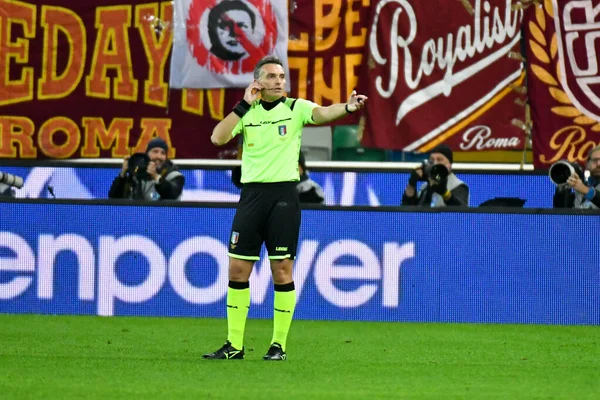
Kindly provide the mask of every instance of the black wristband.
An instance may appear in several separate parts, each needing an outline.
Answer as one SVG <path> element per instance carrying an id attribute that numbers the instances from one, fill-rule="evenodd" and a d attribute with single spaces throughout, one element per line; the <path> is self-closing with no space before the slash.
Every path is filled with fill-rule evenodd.
<path id="1" fill-rule="evenodd" d="M 348 108 L 348 103 L 346 103 L 345 106 L 345 111 L 349 114 L 355 113 L 353 112 L 355 111 L 350 111 Z"/>
<path id="2" fill-rule="evenodd" d="M 238 102 L 232 111 L 241 118 L 250 110 L 250 104 L 248 104 L 243 98 L 242 100 Z"/>

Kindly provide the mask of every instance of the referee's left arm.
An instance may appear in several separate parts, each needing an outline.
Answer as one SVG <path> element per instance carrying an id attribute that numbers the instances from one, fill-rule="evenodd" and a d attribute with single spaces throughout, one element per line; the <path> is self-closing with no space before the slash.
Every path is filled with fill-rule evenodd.
<path id="1" fill-rule="evenodd" d="M 324 107 L 317 107 L 312 110 L 312 118 L 315 124 L 323 124 L 334 121 L 347 115 L 353 113 L 363 107 L 367 97 L 363 95 L 358 95 L 353 90 L 347 103 L 339 103 Z"/>

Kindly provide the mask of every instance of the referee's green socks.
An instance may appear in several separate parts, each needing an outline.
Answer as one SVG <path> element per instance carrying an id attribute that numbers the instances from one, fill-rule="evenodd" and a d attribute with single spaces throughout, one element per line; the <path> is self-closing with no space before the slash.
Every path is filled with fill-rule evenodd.
<path id="1" fill-rule="evenodd" d="M 275 284 L 274 287 L 274 317 L 273 338 L 271 343 L 279 343 L 285 352 L 286 342 L 295 309 L 296 301 L 296 295 L 294 282 L 289 282 L 291 283 L 281 285 Z"/>
<path id="2" fill-rule="evenodd" d="M 227 296 L 227 310 L 228 332 L 228 340 L 235 349 L 239 350 L 243 350 L 244 334 L 246 321 L 250 304 L 250 295 L 249 282 L 239 282 L 229 281 Z"/>

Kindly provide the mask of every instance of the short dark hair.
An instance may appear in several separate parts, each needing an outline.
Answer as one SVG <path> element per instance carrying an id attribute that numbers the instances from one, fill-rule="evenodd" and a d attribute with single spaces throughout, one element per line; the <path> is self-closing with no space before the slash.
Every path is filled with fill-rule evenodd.
<path id="1" fill-rule="evenodd" d="M 263 58 L 259 61 L 255 67 L 254 72 L 254 79 L 259 79 L 260 75 L 260 71 L 263 66 L 269 64 L 277 64 L 283 67 L 283 63 L 278 57 L 274 56 L 270 55 L 272 56 L 267 56 Z"/>

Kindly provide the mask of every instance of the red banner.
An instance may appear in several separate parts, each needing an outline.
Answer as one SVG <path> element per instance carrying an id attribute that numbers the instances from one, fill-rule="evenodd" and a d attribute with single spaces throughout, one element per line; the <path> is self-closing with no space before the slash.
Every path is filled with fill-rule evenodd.
<path id="1" fill-rule="evenodd" d="M 563 159 L 584 163 L 590 150 L 600 144 L 600 72 L 598 68 L 600 53 L 600 0 L 577 1 L 569 0 L 545 0 L 542 7 L 532 7 L 527 10 L 526 21 L 527 32 L 528 86 L 532 110 L 534 165 L 539 168 L 547 168 L 556 161 Z"/>
<path id="2" fill-rule="evenodd" d="M 77 0 L 38 0 L 32 1 L 0 0 L 0 70 L 7 72 L 0 74 L 0 158 L 17 158 L 30 159 L 118 157 L 144 150 L 148 141 L 158 135 L 171 144 L 170 158 L 216 158 L 222 149 L 210 144 L 210 135 L 214 126 L 226 116 L 243 94 L 243 89 L 170 90 L 167 83 L 172 42 L 172 1 L 150 3 L 145 0 L 101 0 L 92 2 Z M 367 31 L 366 23 L 371 0 L 292 0 L 289 8 L 290 36 L 288 58 L 290 66 L 291 96 L 307 98 L 321 104 L 343 102 L 357 83 Z M 349 117 L 340 123 L 357 123 Z"/>
<path id="3" fill-rule="evenodd" d="M 443 142 L 460 151 L 524 149 L 525 133 L 512 123 L 514 119 L 524 119 L 525 110 L 522 104 L 515 103 L 520 95 L 512 87 L 520 87 L 524 76 L 521 63 L 508 57 L 511 52 L 519 50 L 522 10 L 513 10 L 509 0 L 472 1 L 473 9 L 468 12 L 460 1 L 445 1 L 433 2 L 402 0 L 380 0 L 374 2 L 366 53 L 367 66 L 361 76 L 361 86 L 368 96 L 365 136 L 366 144 L 384 148 L 424 152 Z"/>
<path id="4" fill-rule="evenodd" d="M 353 89 L 357 87 L 359 74 L 362 67 L 362 55 L 366 42 L 371 4 L 372 0 L 290 0 L 290 39 L 288 47 L 288 59 L 292 84 L 291 95 L 295 97 L 307 98 L 321 105 L 346 102 Z M 347 117 L 339 123 L 348 124 L 359 122 Z"/>

